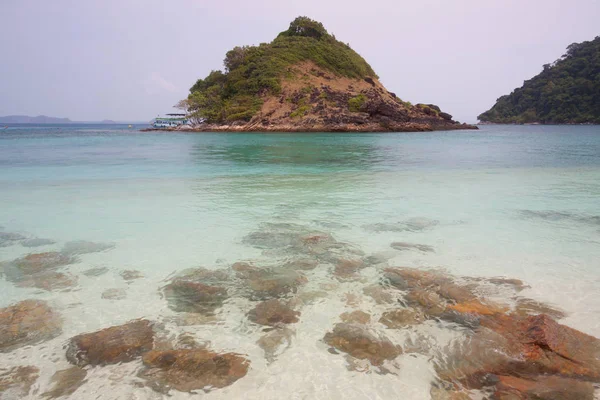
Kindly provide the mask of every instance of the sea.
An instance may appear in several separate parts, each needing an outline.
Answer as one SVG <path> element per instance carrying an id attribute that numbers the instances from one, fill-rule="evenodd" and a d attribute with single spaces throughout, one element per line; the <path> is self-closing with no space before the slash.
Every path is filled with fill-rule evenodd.
<path id="1" fill-rule="evenodd" d="M 447 333 L 441 321 L 429 321 L 401 332 L 380 325 L 378 316 L 395 305 L 377 303 L 363 291 L 381 281 L 385 267 L 405 267 L 441 271 L 452 276 L 479 279 L 498 277 L 522 280 L 525 286 L 517 295 L 549 304 L 567 315 L 559 322 L 600 338 L 600 126 L 526 126 L 482 125 L 479 130 L 412 133 L 220 133 L 141 132 L 142 125 L 63 125 L 11 125 L 0 131 L 0 232 L 18 234 L 22 240 L 7 240 L 0 247 L 0 262 L 6 263 L 29 254 L 55 251 L 86 242 L 107 245 L 92 252 L 80 252 L 76 262 L 60 269 L 75 281 L 69 288 L 22 287 L 4 276 L 0 278 L 0 308 L 27 299 L 45 300 L 63 319 L 62 335 L 48 341 L 0 354 L 0 366 L 35 365 L 41 371 L 29 397 L 42 399 L 55 372 L 70 367 L 64 351 L 70 337 L 143 318 L 156 322 L 167 339 L 186 334 L 215 351 L 241 354 L 251 362 L 247 375 L 228 387 L 191 394 L 172 390 L 168 395 L 151 389 L 139 376 L 141 361 L 87 368 L 86 382 L 70 397 L 76 399 L 186 399 L 194 396 L 209 399 L 427 399 L 436 376 L 433 359 L 457 333 Z M 353 279 L 337 279 L 333 265 L 322 261 L 315 269 L 302 272 L 307 282 L 293 294 L 300 321 L 286 327 L 286 340 L 269 359 L 257 342 L 269 330 L 248 320 L 248 314 L 258 300 L 233 293 L 211 318 L 186 318 L 168 306 L 163 289 L 173 277 L 189 269 L 229 270 L 236 261 L 276 269 L 287 259 L 286 248 L 274 249 L 249 239 L 287 230 L 327 235 L 376 261 L 359 271 Z M 323 338 L 340 321 L 340 314 L 358 310 L 372 314 L 370 328 L 406 348 L 406 340 L 421 340 L 429 350 L 404 353 L 381 369 L 362 364 L 358 367 L 342 353 L 331 350 Z M 509 305 L 515 302 L 515 292 L 498 290 L 494 300 Z M 42 246 L 25 247 L 25 239 L 48 239 Z M 419 248 L 391 246 L 396 242 L 423 245 Z M 105 295 L 110 288 L 119 296 Z"/>

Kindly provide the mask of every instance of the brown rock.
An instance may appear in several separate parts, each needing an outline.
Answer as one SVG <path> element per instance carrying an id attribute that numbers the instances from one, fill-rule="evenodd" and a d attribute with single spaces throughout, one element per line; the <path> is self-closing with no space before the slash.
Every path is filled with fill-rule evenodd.
<path id="1" fill-rule="evenodd" d="M 333 331 L 326 334 L 323 340 L 328 344 L 334 348 L 359 359 L 368 359 L 372 365 L 377 366 L 381 365 L 386 360 L 392 360 L 402 353 L 401 348 L 395 345 L 386 338 L 374 334 L 367 330 L 363 325 L 343 323 L 339 323 L 334 326 Z"/>
<path id="2" fill-rule="evenodd" d="M 217 286 L 211 286 L 201 283 L 188 281 L 180 279 L 177 279 L 164 287 L 163 292 L 170 308 L 175 311 L 180 312 L 191 312 L 211 314 L 218 308 L 222 306 L 223 302 L 227 299 L 228 293 L 227 289 Z"/>
<path id="3" fill-rule="evenodd" d="M 39 369 L 33 366 L 19 366 L 8 369 L 0 367 L 0 398 L 5 399 L 18 399 L 25 398 L 29 393 L 33 385 L 39 376 Z"/>
<path id="4" fill-rule="evenodd" d="M 430 391 L 431 400 L 470 400 L 473 398 L 469 394 L 463 391 L 459 391 L 454 389 L 446 389 L 444 388 L 432 387 Z"/>
<path id="5" fill-rule="evenodd" d="M 253 322 L 263 325 L 269 325 L 288 324 L 297 322 L 300 312 L 295 311 L 286 304 L 276 299 L 272 299 L 260 303 L 248 313 L 248 318 Z"/>
<path id="6" fill-rule="evenodd" d="M 558 400 L 594 400 L 594 388 L 592 384 L 588 382 L 584 382 L 572 379 L 553 376 L 538 376 L 530 380 L 511 376 L 497 376 L 499 381 L 495 388 L 494 399 L 503 400 L 515 399 Z"/>
<path id="7" fill-rule="evenodd" d="M 260 275 L 260 269 L 248 263 L 244 262 L 237 262 L 232 265 L 232 270 L 235 271 L 237 278 L 248 279 L 253 276 Z"/>
<path id="8" fill-rule="evenodd" d="M 420 313 L 414 310 L 410 309 L 399 309 L 397 310 L 389 311 L 383 313 L 381 318 L 380 318 L 379 322 L 392 329 L 398 329 L 413 325 L 421 324 L 424 320 L 424 316 Z"/>
<path id="9" fill-rule="evenodd" d="M 68 361 L 79 366 L 112 364 L 131 361 L 143 353 L 152 349 L 154 340 L 154 334 L 151 323 L 146 320 L 142 319 L 133 321 L 123 325 L 111 327 L 96 332 L 78 335 L 70 339 L 67 349 L 66 356 Z"/>
<path id="10" fill-rule="evenodd" d="M 159 391 L 167 391 L 171 388 L 183 392 L 204 389 L 208 387 L 221 388 L 232 384 L 239 379 L 245 376 L 249 367 L 249 361 L 242 356 L 232 353 L 219 354 L 205 349 L 188 350 L 150 351 L 143 356 L 143 363 L 146 368 L 140 375 L 150 381 L 153 388 Z"/>
<path id="11" fill-rule="evenodd" d="M 371 320 L 371 315 L 365 312 L 358 310 L 350 312 L 346 312 L 340 315 L 340 319 L 344 322 L 349 323 L 368 324 Z"/>
<path id="12" fill-rule="evenodd" d="M 8 352 L 15 348 L 25 345 L 33 345 L 53 338 L 59 335 L 62 331 L 62 322 L 58 315 L 48 306 L 46 302 L 37 300 L 25 300 L 11 306 L 0 309 L 0 352 Z"/>
<path id="13" fill-rule="evenodd" d="M 459 313 L 465 313 L 490 316 L 493 315 L 506 313 L 509 308 L 490 302 L 485 303 L 479 300 L 473 300 L 465 302 L 451 305 L 447 307 L 448 310 L 455 311 Z"/>
<path id="14" fill-rule="evenodd" d="M 468 287 L 462 286 L 452 283 L 442 283 L 436 290 L 437 293 L 445 299 L 459 303 L 463 303 L 472 301 L 476 299 L 476 297 Z"/>
<path id="15" fill-rule="evenodd" d="M 57 371 L 51 379 L 52 387 L 49 391 L 44 393 L 42 397 L 55 398 L 72 395 L 84 382 L 87 375 L 87 371 L 79 367 L 75 366 L 65 370 Z"/>
<path id="16" fill-rule="evenodd" d="M 95 277 L 100 276 L 108 272 L 109 270 L 108 268 L 104 267 L 94 267 L 83 272 L 83 275 L 90 277 Z"/>

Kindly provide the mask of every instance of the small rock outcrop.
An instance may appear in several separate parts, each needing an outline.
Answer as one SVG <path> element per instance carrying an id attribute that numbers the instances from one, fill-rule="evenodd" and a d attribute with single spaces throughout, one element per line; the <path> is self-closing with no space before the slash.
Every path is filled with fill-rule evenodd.
<path id="1" fill-rule="evenodd" d="M 287 304 L 277 299 L 272 299 L 260 303 L 248 313 L 249 320 L 260 325 L 270 325 L 272 326 L 282 324 L 289 324 L 297 322 L 300 315 L 300 312 L 294 310 Z"/>
<path id="2" fill-rule="evenodd" d="M 68 361 L 77 366 L 113 364 L 123 362 L 128 362 L 133 360 L 145 352 L 149 351 L 153 348 L 154 340 L 154 334 L 151 323 L 147 320 L 142 319 L 133 321 L 123 325 L 108 328 L 95 332 L 78 335 L 70 339 L 67 347 L 66 356 Z"/>
<path id="3" fill-rule="evenodd" d="M 69 396 L 75 392 L 79 387 L 85 383 L 85 379 L 87 375 L 87 371 L 84 369 L 76 366 L 63 370 L 58 371 L 51 377 L 52 388 L 43 394 L 43 397 L 53 399 L 65 396 Z"/>
<path id="4" fill-rule="evenodd" d="M 21 399 L 27 397 L 33 385 L 39 377 L 39 368 L 32 366 L 20 366 L 7 369 L 0 367 L 0 398 L 5 399 Z"/>

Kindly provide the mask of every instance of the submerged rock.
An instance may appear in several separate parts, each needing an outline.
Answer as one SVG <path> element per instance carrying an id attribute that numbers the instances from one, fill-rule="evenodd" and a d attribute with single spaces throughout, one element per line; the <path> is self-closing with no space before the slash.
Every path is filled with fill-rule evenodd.
<path id="1" fill-rule="evenodd" d="M 17 280 L 24 275 L 31 275 L 71 264 L 79 260 L 71 256 L 56 252 L 47 252 L 43 253 L 31 254 L 4 264 L 5 273 L 10 280 Z"/>
<path id="2" fill-rule="evenodd" d="M 108 272 L 109 270 L 108 268 L 104 267 L 94 267 L 83 272 L 82 274 L 89 277 L 95 277 L 100 276 Z"/>
<path id="3" fill-rule="evenodd" d="M 364 294 L 371 297 L 378 304 L 390 304 L 394 302 L 394 297 L 389 291 L 382 287 L 378 285 L 371 285 L 363 289 Z"/>
<path id="4" fill-rule="evenodd" d="M 152 388 L 161 392 L 167 392 L 172 388 L 179 391 L 188 392 L 195 390 L 209 390 L 213 388 L 222 388 L 230 385 L 246 375 L 250 364 L 248 360 L 240 355 L 232 353 L 219 354 L 206 349 L 190 349 L 184 350 L 150 351 L 143 356 L 143 362 L 146 369 L 141 372 L 140 376 L 149 381 Z"/>
<path id="5" fill-rule="evenodd" d="M 36 238 L 31 238 L 33 239 L 29 239 L 21 241 L 21 245 L 29 248 L 55 244 L 56 243 L 55 241 L 50 239 Z"/>
<path id="6" fill-rule="evenodd" d="M 347 353 L 352 356 L 359 359 L 366 359 L 370 361 L 372 365 L 377 366 L 381 365 L 386 360 L 392 360 L 402 353 L 401 347 L 395 345 L 388 339 L 370 332 L 361 324 L 338 323 L 334 327 L 333 331 L 326 334 L 324 338 L 325 343 L 340 351 Z"/>
<path id="7" fill-rule="evenodd" d="M 112 243 L 100 243 L 85 241 L 71 241 L 66 243 L 65 244 L 61 252 L 65 254 L 74 255 L 79 255 L 100 252 L 112 249 L 116 246 Z"/>
<path id="8" fill-rule="evenodd" d="M 49 291 L 70 289 L 78 285 L 78 279 L 75 275 L 51 271 L 43 272 L 32 275 L 25 276 L 15 284 L 19 287 L 33 287 Z"/>
<path id="9" fill-rule="evenodd" d="M 84 366 L 89 364 L 94 365 L 99 365 L 112 364 L 131 361 L 147 351 L 152 349 L 154 341 L 154 334 L 151 323 L 147 320 L 142 319 L 133 321 L 123 325 L 107 328 L 96 332 L 78 335 L 70 339 L 67 349 L 66 356 L 68 361 L 75 365 Z"/>
<path id="10" fill-rule="evenodd" d="M 182 279 L 177 279 L 172 282 L 163 288 L 163 292 L 170 308 L 175 311 L 180 312 L 187 312 L 211 314 L 218 308 L 222 306 L 228 295 L 227 289 L 217 286 L 212 286 L 202 283 L 189 281 Z"/>
<path id="11" fill-rule="evenodd" d="M 283 267 L 285 269 L 302 270 L 306 271 L 315 269 L 318 265 L 318 261 L 314 259 L 310 258 L 303 258 L 297 259 L 286 263 Z"/>
<path id="12" fill-rule="evenodd" d="M 69 396 L 75 392 L 80 386 L 86 382 L 85 379 L 87 375 L 87 371 L 77 366 L 75 366 L 64 370 L 58 371 L 51 377 L 52 388 L 41 396 L 52 399 L 64 396 Z"/>
<path id="13" fill-rule="evenodd" d="M 432 271 L 428 271 L 412 268 L 387 268 L 384 272 L 384 276 L 390 284 L 399 289 L 404 290 L 418 288 L 425 288 L 433 286 L 438 286 L 444 284 L 451 283 L 452 281 L 447 275 Z"/>
<path id="14" fill-rule="evenodd" d="M 32 345 L 55 338 L 62 332 L 62 322 L 59 316 L 48 306 L 46 302 L 38 300 L 25 300 L 11 306 L 0 309 L 0 352 L 7 352 L 24 345 Z"/>
<path id="15" fill-rule="evenodd" d="M 435 252 L 435 250 L 432 246 L 421 244 L 412 243 L 404 242 L 393 242 L 390 246 L 395 249 L 398 250 L 402 251 L 407 250 L 418 250 L 422 252 Z"/>
<path id="16" fill-rule="evenodd" d="M 114 300 L 121 300 L 126 298 L 127 297 L 127 293 L 125 289 L 115 288 L 110 288 L 112 289 L 107 289 L 101 293 L 101 298 L 105 299 Z"/>
<path id="17" fill-rule="evenodd" d="M 438 317 L 443 314 L 446 309 L 446 302 L 435 292 L 422 289 L 414 289 L 406 295 L 405 299 L 407 304 L 420 309 L 424 312 L 426 316 L 433 317 Z"/>
<path id="18" fill-rule="evenodd" d="M 351 312 L 347 312 L 340 315 L 340 319 L 344 322 L 349 323 L 368 324 L 371 320 L 371 315 L 365 312 L 358 310 Z"/>
<path id="19" fill-rule="evenodd" d="M 362 260 L 353 259 L 340 259 L 336 264 L 334 270 L 334 274 L 337 278 L 341 280 L 345 280 L 350 279 L 356 277 L 357 272 L 366 266 Z"/>
<path id="20" fill-rule="evenodd" d="M 21 240 L 26 239 L 26 237 L 17 233 L 3 232 L 0 231 L 0 247 L 6 247 L 11 246 L 16 244 Z"/>
<path id="21" fill-rule="evenodd" d="M 409 309 L 399 309 L 395 310 L 389 311 L 383 313 L 379 321 L 379 322 L 389 328 L 396 329 L 404 328 L 408 326 L 415 325 L 422 323 L 425 319 L 423 315 L 419 312 L 415 310 Z"/>
<path id="22" fill-rule="evenodd" d="M 260 269 L 257 273 L 252 274 L 247 283 L 250 290 L 250 298 L 254 300 L 265 300 L 275 298 L 281 298 L 297 292 L 298 288 L 308 281 L 306 277 L 293 270 L 277 269 Z"/>
<path id="23" fill-rule="evenodd" d="M 564 311 L 557 309 L 550 305 L 527 298 L 518 298 L 515 307 L 514 313 L 520 316 L 528 316 L 533 315 L 546 314 L 556 319 L 561 319 L 566 317 L 567 315 Z"/>
<path id="24" fill-rule="evenodd" d="M 293 310 L 288 304 L 276 299 L 272 299 L 260 303 L 248 313 L 249 320 L 255 323 L 263 325 L 269 325 L 288 324 L 298 322 L 298 316 L 300 316 L 300 312 Z"/>
<path id="25" fill-rule="evenodd" d="M 128 283 L 130 283 L 135 280 L 139 279 L 144 278 L 144 276 L 140 271 L 136 270 L 125 270 L 120 273 L 120 276 Z"/>
<path id="26" fill-rule="evenodd" d="M 513 287 L 516 291 L 520 291 L 528 287 L 528 286 L 524 284 L 522 280 L 511 278 L 495 277 L 497 278 L 489 278 L 488 281 L 489 282 L 496 285 L 505 285 Z"/>
<path id="27" fill-rule="evenodd" d="M 268 363 L 274 362 L 279 354 L 280 354 L 291 346 L 294 331 L 284 326 L 280 326 L 276 329 L 272 330 L 261 337 L 257 342 L 258 346 L 264 351 L 265 357 Z"/>
<path id="28" fill-rule="evenodd" d="M 9 400 L 16 399 L 21 399 L 27 397 L 33 385 L 39 377 L 39 368 L 32 366 L 19 366 L 8 369 L 0 367 L 0 398 Z"/>
<path id="29" fill-rule="evenodd" d="M 510 376 L 497 376 L 498 382 L 495 387 L 494 398 L 500 400 L 525 399 L 548 400 L 594 400 L 594 386 L 588 382 L 584 382 L 573 379 L 563 378 L 555 376 L 537 376 L 530 379 L 526 379 Z"/>
<path id="30" fill-rule="evenodd" d="M 422 231 L 433 227 L 439 224 L 439 221 L 426 218 L 422 217 L 416 217 L 404 221 L 391 223 L 377 223 L 365 225 L 363 227 L 364 229 L 375 232 L 400 232 L 409 231 L 413 232 Z"/>

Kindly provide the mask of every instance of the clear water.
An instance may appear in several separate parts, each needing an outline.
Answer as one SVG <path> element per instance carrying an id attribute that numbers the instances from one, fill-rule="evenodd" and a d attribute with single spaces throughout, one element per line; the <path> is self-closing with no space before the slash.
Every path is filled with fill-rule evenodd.
<path id="1" fill-rule="evenodd" d="M 224 268 L 239 260 L 272 261 L 259 250 L 242 243 L 242 238 L 266 222 L 297 223 L 328 233 L 369 253 L 393 252 L 389 265 L 443 268 L 455 275 L 520 278 L 531 286 L 520 294 L 556 305 L 569 314 L 562 322 L 600 338 L 600 126 L 485 126 L 479 131 L 383 134 L 200 134 L 140 132 L 123 126 L 18 126 L 0 131 L 0 223 L 5 231 L 54 240 L 58 243 L 33 249 L 17 245 L 0 248 L 0 262 L 35 252 L 59 250 L 66 241 L 79 240 L 116 243 L 114 250 L 80 256 L 82 261 L 65 269 L 80 278 L 76 290 L 51 292 L 17 287 L 0 278 L 0 308 L 27 298 L 47 299 L 65 318 L 64 333 L 52 341 L 0 355 L 0 365 L 39 365 L 38 395 L 47 389 L 52 373 L 68 366 L 62 347 L 70 337 L 142 317 L 164 322 L 174 315 L 158 292 L 172 273 L 191 267 Z M 427 398 L 434 372 L 426 357 L 399 356 L 396 375 L 349 372 L 344 357 L 330 354 L 321 339 L 343 312 L 361 308 L 376 314 L 381 311 L 359 295 L 358 306 L 347 305 L 346 296 L 377 280 L 378 272 L 372 268 L 364 270 L 362 281 L 338 283 L 324 266 L 307 274 L 311 290 L 326 290 L 326 297 L 302 307 L 291 346 L 269 365 L 256 343 L 262 330 L 248 323 L 245 314 L 254 304 L 244 300 L 232 300 L 223 309 L 216 324 L 181 327 L 165 322 L 172 333 L 189 332 L 218 350 L 247 354 L 252 363 L 249 374 L 231 386 L 205 394 L 206 398 L 276 399 L 292 394 L 292 398 Z M 159 394 L 133 384 L 139 361 L 128 364 L 90 369 L 87 382 L 72 396 L 79 399 L 162 398 Z M 433 228 L 415 232 L 373 232 L 364 225 L 403 221 L 418 216 L 440 221 Z M 436 253 L 394 252 L 389 245 L 396 240 L 435 246 Z M 122 300 L 102 300 L 101 293 L 108 288 L 124 288 L 128 296 Z M 141 271 L 145 277 L 127 284 L 118 273 L 133 269 Z M 89 278 L 81 273 L 92 267 L 108 267 L 109 273 Z M 435 340 L 440 331 L 431 326 L 420 329 Z M 174 392 L 174 398 L 189 398 L 189 394 Z"/>

